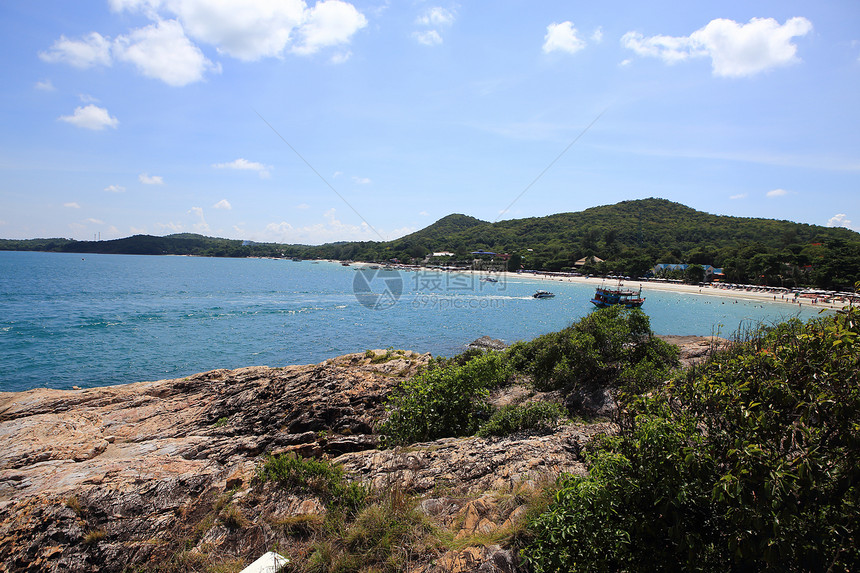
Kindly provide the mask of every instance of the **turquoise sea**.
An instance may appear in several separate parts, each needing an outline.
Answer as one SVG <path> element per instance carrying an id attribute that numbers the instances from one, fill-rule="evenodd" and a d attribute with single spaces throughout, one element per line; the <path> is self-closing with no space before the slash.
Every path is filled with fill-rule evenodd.
<path id="1" fill-rule="evenodd" d="M 332 356 L 374 348 L 395 347 L 448 356 L 461 352 L 468 343 L 485 334 L 511 343 L 563 328 L 592 310 L 593 286 L 562 282 L 542 282 L 520 276 L 488 282 L 475 275 L 364 269 L 326 262 L 276 260 L 11 252 L 0 252 L 0 391 L 18 391 L 38 387 L 63 388 L 96 386 L 179 377 L 211 369 L 263 365 L 274 366 L 315 363 Z M 773 322 L 799 315 L 797 306 L 740 302 L 704 295 L 682 295 L 647 290 L 645 308 L 655 333 L 687 335 L 732 334 L 742 323 Z M 541 300 L 530 297 L 539 288 L 556 292 L 556 298 Z M 803 308 L 800 318 L 815 316 L 817 309 Z"/>

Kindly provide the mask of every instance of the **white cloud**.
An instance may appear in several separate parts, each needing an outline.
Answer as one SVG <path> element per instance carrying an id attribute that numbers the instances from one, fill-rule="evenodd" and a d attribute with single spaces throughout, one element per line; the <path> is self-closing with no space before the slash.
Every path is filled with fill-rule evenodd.
<path id="1" fill-rule="evenodd" d="M 560 23 L 553 23 L 547 26 L 547 32 L 544 38 L 544 42 L 542 49 L 544 53 L 550 53 L 555 51 L 559 51 L 573 54 L 583 49 L 586 45 L 585 41 L 577 36 L 578 32 L 571 21 L 567 21 Z"/>
<path id="2" fill-rule="evenodd" d="M 440 34 L 435 30 L 430 30 L 428 31 L 414 32 L 413 36 L 419 43 L 424 45 L 431 46 L 437 45 L 443 43 L 443 40 Z"/>
<path id="3" fill-rule="evenodd" d="M 204 217 L 203 209 L 200 207 L 191 207 L 187 213 L 197 217 L 197 222 L 193 224 L 193 229 L 199 233 L 205 233 L 210 232 L 210 228 Z"/>
<path id="4" fill-rule="evenodd" d="M 285 221 L 268 223 L 262 233 L 260 240 L 288 243 L 318 244 L 335 241 L 350 240 L 379 240 L 379 237 L 370 226 L 363 222 L 357 225 L 341 222 L 336 215 L 336 209 L 332 208 L 323 214 L 324 221 L 312 224 L 300 226 L 295 226 Z M 410 229 L 402 234 L 406 234 L 414 230 Z"/>
<path id="5" fill-rule="evenodd" d="M 301 55 L 313 54 L 324 48 L 349 44 L 355 33 L 367 26 L 367 19 L 355 6 L 342 0 L 320 0 L 310 7 L 303 0 L 109 0 L 110 8 L 116 12 L 138 12 L 152 20 L 152 24 L 118 36 L 113 40 L 94 31 L 81 39 L 72 39 L 62 36 L 47 50 L 38 54 L 46 62 L 64 63 L 80 68 L 111 65 L 115 61 L 131 63 L 145 76 L 163 81 L 172 86 L 182 86 L 202 80 L 207 72 L 220 73 L 222 67 L 206 58 L 196 42 L 212 45 L 218 52 L 245 61 L 255 61 L 265 57 L 280 57 L 287 51 Z M 330 59 L 334 64 L 346 61 L 351 55 L 350 50 L 341 50 Z"/>
<path id="6" fill-rule="evenodd" d="M 747 197 L 747 195 L 746 193 L 743 193 L 739 194 L 733 195 L 728 198 L 731 200 L 736 200 L 743 199 Z"/>
<path id="7" fill-rule="evenodd" d="M 620 39 L 623 46 L 634 51 L 638 56 L 657 57 L 667 63 L 672 64 L 696 56 L 707 56 L 707 51 L 695 45 L 689 37 L 654 36 L 646 38 L 639 32 L 628 32 Z"/>
<path id="8" fill-rule="evenodd" d="M 345 51 L 336 53 L 329 59 L 332 64 L 341 64 L 347 61 L 351 58 L 352 54 L 350 50 Z"/>
<path id="9" fill-rule="evenodd" d="M 603 32 L 602 27 L 599 27 L 595 29 L 595 30 L 592 34 L 591 38 L 595 43 L 599 43 L 602 42 L 603 38 Z"/>
<path id="10" fill-rule="evenodd" d="M 134 30 L 127 36 L 118 37 L 113 46 L 113 52 L 117 60 L 134 64 L 142 75 L 162 81 L 169 85 L 179 87 L 202 80 L 207 71 L 220 72 L 220 66 L 215 65 L 203 55 L 202 51 L 187 38 L 179 22 L 175 20 L 163 20 L 155 24 Z"/>
<path id="11" fill-rule="evenodd" d="M 135 11 L 139 10 L 154 14 L 154 10 L 158 8 L 163 2 L 160 0 L 109 0 L 108 2 L 112 11 L 119 12 L 124 10 Z"/>
<path id="12" fill-rule="evenodd" d="M 304 21 L 306 5 L 302 0 L 284 0 L 280 1 L 254 0 L 243 2 L 200 0 L 174 0 L 165 3 L 168 11 L 178 16 L 190 36 L 198 40 L 215 46 L 220 52 L 245 61 L 253 61 L 265 57 L 279 56 L 291 39 L 291 33 Z"/>
<path id="13" fill-rule="evenodd" d="M 812 23 L 805 18 L 795 16 L 782 25 L 772 18 L 753 18 L 745 25 L 726 19 L 715 19 L 689 36 L 676 37 L 659 35 L 647 37 L 637 32 L 629 32 L 622 37 L 621 44 L 641 56 L 659 58 L 670 64 L 698 57 L 711 57 L 713 74 L 717 76 L 734 77 L 750 76 L 776 67 L 790 65 L 800 61 L 796 56 L 797 46 L 791 42 L 793 38 L 804 36 L 812 30 Z"/>
<path id="14" fill-rule="evenodd" d="M 134 235 L 146 234 L 147 232 L 146 228 L 144 227 L 136 227 L 132 226 L 129 228 L 129 232 Z"/>
<path id="15" fill-rule="evenodd" d="M 138 177 L 139 181 L 143 184 L 148 185 L 163 185 L 163 176 L 151 176 L 146 173 L 141 173 Z"/>
<path id="16" fill-rule="evenodd" d="M 116 128 L 119 122 L 116 118 L 109 115 L 108 111 L 104 108 L 92 104 L 82 107 L 77 107 L 72 116 L 61 116 L 58 120 L 70 123 L 78 127 L 94 130 L 101 130 L 107 127 Z"/>
<path id="17" fill-rule="evenodd" d="M 69 203 L 64 203 L 64 207 L 69 208 L 80 209 L 80 205 L 78 203 L 74 202 L 67 202 Z"/>
<path id="18" fill-rule="evenodd" d="M 339 0 L 328 0 L 318 3 L 311 9 L 306 12 L 304 21 L 298 31 L 298 37 L 302 39 L 291 51 L 301 55 L 307 55 L 315 53 L 322 48 L 349 43 L 353 35 L 367 25 L 367 19 L 353 5 Z"/>
<path id="19" fill-rule="evenodd" d="M 827 221 L 827 227 L 843 227 L 851 229 L 851 225 L 852 221 L 848 219 L 847 215 L 843 213 L 835 215 Z"/>
<path id="20" fill-rule="evenodd" d="M 126 191 L 126 188 L 122 186 L 116 185 L 110 185 L 103 190 L 105 191 L 115 193 L 121 193 Z"/>
<path id="21" fill-rule="evenodd" d="M 156 223 L 155 227 L 161 231 L 170 231 L 176 233 L 183 232 L 184 227 L 181 223 L 169 222 L 167 223 Z"/>
<path id="22" fill-rule="evenodd" d="M 141 11 L 157 22 L 167 14 L 176 17 L 191 38 L 214 46 L 219 52 L 244 61 L 255 61 L 265 57 L 280 57 L 289 48 L 295 53 L 306 55 L 314 53 L 321 48 L 348 43 L 356 32 L 367 25 L 367 19 L 352 4 L 339 0 L 322 0 L 309 8 L 303 0 L 247 0 L 243 2 L 202 0 L 110 0 L 113 10 Z"/>
<path id="23" fill-rule="evenodd" d="M 429 213 L 426 211 L 422 211 L 418 213 L 421 216 L 429 216 Z"/>
<path id="24" fill-rule="evenodd" d="M 271 168 L 257 162 L 252 162 L 243 158 L 239 158 L 229 163 L 212 164 L 212 167 L 220 169 L 246 170 L 257 171 L 260 177 L 264 178 L 269 176 L 269 171 Z"/>
<path id="25" fill-rule="evenodd" d="M 296 209 L 305 210 L 311 207 L 306 203 L 302 203 L 298 205 L 297 204 Z"/>
<path id="26" fill-rule="evenodd" d="M 110 40 L 96 32 L 92 32 L 81 40 L 71 40 L 62 35 L 51 47 L 48 51 L 38 53 L 39 57 L 44 61 L 51 63 L 65 63 L 78 68 L 84 69 L 100 65 L 111 66 L 110 45 Z"/>
<path id="27" fill-rule="evenodd" d="M 55 91 L 55 88 L 52 83 L 50 79 L 45 80 L 36 82 L 37 83 L 33 86 L 37 89 L 41 91 Z"/>
<path id="28" fill-rule="evenodd" d="M 714 74 L 720 76 L 735 77 L 752 75 L 774 67 L 789 65 L 799 61 L 796 55 L 797 47 L 792 42 L 792 38 L 804 36 L 812 30 L 812 23 L 804 18 L 791 18 L 783 26 L 773 19 L 753 18 L 748 24 L 742 25 L 730 20 L 724 19 L 713 20 L 703 29 L 693 34 L 693 38 L 707 47 L 712 59 Z"/>
<path id="29" fill-rule="evenodd" d="M 93 218 L 90 218 L 86 219 L 86 222 L 93 224 L 99 225 L 103 225 L 106 223 L 105 222 L 99 219 Z"/>
<path id="30" fill-rule="evenodd" d="M 445 8 L 436 6 L 427 9 L 417 18 L 415 23 L 423 29 L 413 32 L 412 36 L 421 44 L 428 46 L 434 46 L 443 43 L 442 30 L 451 26 L 457 18 L 454 12 Z"/>
<path id="31" fill-rule="evenodd" d="M 364 177 L 353 176 L 352 179 L 354 183 L 361 185 L 366 185 L 372 183 L 371 179 Z"/>
<path id="32" fill-rule="evenodd" d="M 427 10 L 417 19 L 417 23 L 426 26 L 449 26 L 454 23 L 455 17 L 451 11 L 441 7 L 432 7 Z"/>
<path id="33" fill-rule="evenodd" d="M 789 194 L 789 191 L 779 188 L 767 192 L 766 195 L 769 198 L 783 197 Z"/>
<path id="34" fill-rule="evenodd" d="M 212 206 L 216 209 L 220 209 L 231 210 L 232 206 L 226 199 L 222 199 Z"/>

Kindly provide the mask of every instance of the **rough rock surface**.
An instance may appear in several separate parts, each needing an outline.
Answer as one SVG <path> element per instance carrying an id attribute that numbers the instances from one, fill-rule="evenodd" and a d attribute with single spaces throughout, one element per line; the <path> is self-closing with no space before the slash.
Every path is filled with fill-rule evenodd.
<path id="1" fill-rule="evenodd" d="M 468 347 L 471 348 L 485 350 L 493 350 L 497 351 L 504 350 L 508 346 L 501 340 L 497 339 L 493 339 L 490 337 L 485 335 L 477 339 L 469 344 Z"/>
<path id="2" fill-rule="evenodd" d="M 176 548 L 167 547 L 164 540 L 176 537 L 175 533 L 193 523 L 194 512 L 227 489 L 249 484 L 261 454 L 294 450 L 303 455 L 336 455 L 377 446 L 373 426 L 384 410 L 383 399 L 395 385 L 429 360 L 429 354 L 376 352 L 373 356 L 353 354 L 312 365 L 281 368 L 251 367 L 231 371 L 217 370 L 180 379 L 69 391 L 41 389 L 0 395 L 0 571 L 122 571 L 126 566 L 164 557 Z"/>
<path id="3" fill-rule="evenodd" d="M 345 454 L 335 459 L 351 474 L 378 487 L 396 484 L 411 492 L 426 493 L 440 488 L 460 495 L 473 494 L 495 490 L 509 490 L 519 485 L 531 485 L 542 479 L 553 479 L 561 473 L 585 474 L 585 468 L 575 453 L 596 434 L 611 431 L 610 423 L 598 423 L 585 426 L 572 425 L 560 427 L 555 433 L 541 436 L 518 436 L 489 439 L 475 437 L 449 438 L 395 449 Z"/>
<path id="4" fill-rule="evenodd" d="M 731 343 L 726 339 L 715 336 L 702 337 L 696 336 L 660 335 L 659 338 L 669 343 L 679 347 L 680 351 L 679 359 L 682 367 L 688 367 L 704 361 L 717 350 L 727 347 Z"/>

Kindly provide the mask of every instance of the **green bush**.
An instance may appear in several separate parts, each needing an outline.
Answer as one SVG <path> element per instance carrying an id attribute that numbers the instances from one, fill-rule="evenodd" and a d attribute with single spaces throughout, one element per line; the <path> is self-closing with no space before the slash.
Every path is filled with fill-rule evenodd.
<path id="1" fill-rule="evenodd" d="M 380 425 L 380 432 L 388 444 L 405 444 L 453 436 L 472 435 L 492 411 L 485 398 L 491 389 L 506 383 L 510 375 L 510 369 L 503 355 L 491 352 L 471 359 L 462 365 L 449 364 L 427 370 L 404 382 L 387 402 L 388 418 Z"/>
<path id="2" fill-rule="evenodd" d="M 360 484 L 347 482 L 342 468 L 327 461 L 314 459 L 303 459 L 292 455 L 283 454 L 276 456 L 269 456 L 257 470 L 257 477 L 262 481 L 272 481 L 292 491 L 312 494 L 316 496 L 330 508 L 335 508 L 351 515 L 363 507 L 369 494 L 368 490 Z"/>
<path id="3" fill-rule="evenodd" d="M 536 388 L 540 390 L 570 389 L 582 385 L 611 387 L 635 393 L 654 386 L 667 377 L 669 369 L 677 365 L 678 349 L 653 336 L 648 317 L 640 309 L 626 309 L 617 306 L 594 311 L 564 330 L 544 335 L 529 342 L 517 342 L 507 351 L 512 365 L 516 370 L 531 374 Z"/>
<path id="4" fill-rule="evenodd" d="M 525 405 L 511 405 L 505 406 L 494 412 L 488 421 L 478 430 L 477 435 L 483 437 L 508 435 L 522 431 L 551 431 L 566 414 L 564 409 L 556 403 L 538 402 Z"/>
<path id="5" fill-rule="evenodd" d="M 860 571 L 860 312 L 852 310 L 803 324 L 796 320 L 760 331 L 674 381 L 664 392 L 632 401 L 621 420 L 621 434 L 598 441 L 587 454 L 589 477 L 566 477 L 552 507 L 532 523 L 533 541 L 525 554 L 534 571 L 643 571 L 666 570 L 728 571 Z"/>

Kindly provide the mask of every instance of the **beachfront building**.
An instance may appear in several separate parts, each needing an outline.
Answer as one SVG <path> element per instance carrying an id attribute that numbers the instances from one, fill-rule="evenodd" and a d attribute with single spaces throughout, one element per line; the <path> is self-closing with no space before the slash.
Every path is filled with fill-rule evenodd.
<path id="1" fill-rule="evenodd" d="M 658 278 L 682 278 L 690 264 L 683 263 L 674 264 L 672 263 L 658 263 L 650 270 L 651 276 Z M 704 282 L 721 281 L 725 276 L 722 268 L 717 268 L 711 265 L 701 265 L 704 270 Z"/>
<path id="2" fill-rule="evenodd" d="M 576 261 L 573 266 L 578 269 L 581 268 L 587 264 L 592 264 L 592 265 L 604 262 L 604 260 L 598 257 L 594 256 L 586 256 L 588 257 L 583 257 Z"/>
<path id="3" fill-rule="evenodd" d="M 502 254 L 481 250 L 471 252 L 473 258 L 472 267 L 475 270 L 482 270 L 496 272 L 501 272 L 506 270 L 506 262 L 511 256 L 506 253 Z"/>

